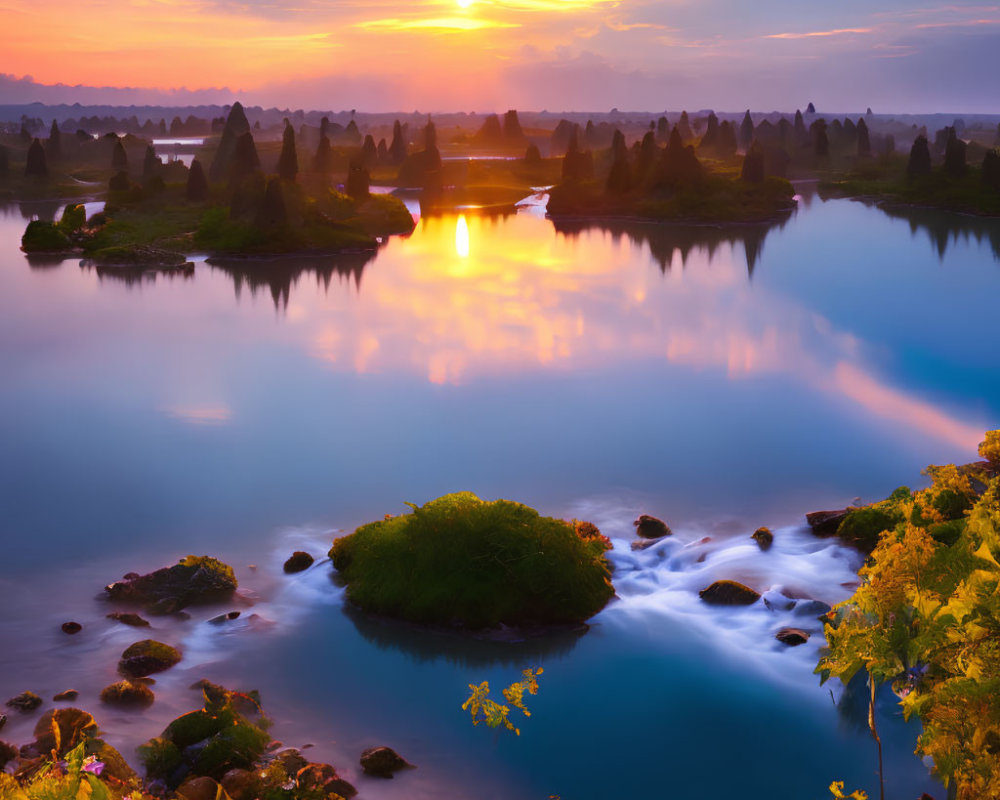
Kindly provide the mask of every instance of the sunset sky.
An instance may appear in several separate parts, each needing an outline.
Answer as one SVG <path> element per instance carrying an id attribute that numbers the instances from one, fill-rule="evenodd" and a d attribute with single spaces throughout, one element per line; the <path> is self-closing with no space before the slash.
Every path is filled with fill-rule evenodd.
<path id="1" fill-rule="evenodd" d="M 396 110 L 609 109 L 794 109 L 813 101 L 821 111 L 857 111 L 869 106 L 882 112 L 1000 112 L 1000 6 L 932 3 L 918 5 L 900 0 L 841 0 L 835 3 L 767 0 L 338 0 L 0 0 L 0 102 L 163 102 L 167 97 L 148 92 L 70 92 L 38 86 L 56 84 L 172 90 L 214 90 L 193 95 L 183 91 L 170 95 L 177 102 L 225 102 L 237 96 L 251 104 L 330 109 Z"/>

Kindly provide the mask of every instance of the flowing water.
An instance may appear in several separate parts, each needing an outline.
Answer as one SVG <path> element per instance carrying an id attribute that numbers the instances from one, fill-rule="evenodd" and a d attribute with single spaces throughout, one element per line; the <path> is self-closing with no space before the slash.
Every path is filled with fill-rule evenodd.
<path id="1" fill-rule="evenodd" d="M 1000 357 L 992 331 L 1000 280 L 1000 229 L 996 224 L 926 211 L 886 213 L 857 203 L 802 197 L 797 213 L 781 225 L 719 227 L 554 223 L 543 217 L 541 194 L 509 217 L 445 216 L 421 219 L 412 236 L 390 239 L 377 253 L 320 259 L 205 263 L 182 275 L 94 269 L 20 254 L 17 241 L 28 219 L 58 213 L 58 203 L 13 205 L 0 210 L 0 526 L 0 695 L 32 689 L 46 697 L 72 686 L 125 754 L 197 701 L 187 686 L 200 677 L 261 691 L 277 737 L 339 766 L 369 798 L 827 798 L 830 780 L 877 792 L 876 758 L 862 706 L 811 674 L 822 638 L 815 601 L 834 603 L 850 595 L 860 556 L 804 530 L 803 512 L 883 497 L 899 484 L 923 485 L 922 465 L 972 459 L 983 431 L 1000 423 Z M 339 532 L 457 489 L 528 502 L 548 514 L 593 520 L 614 542 L 616 599 L 585 632 L 513 644 L 473 641 L 369 619 L 347 610 L 326 559 L 298 576 L 283 576 L 280 564 L 294 548 L 322 555 Z M 148 571 L 191 552 L 217 555 L 235 566 L 242 592 L 232 605 L 196 610 L 191 621 L 157 618 L 152 635 L 182 646 L 185 660 L 156 680 L 157 703 L 141 714 L 103 710 L 95 694 L 113 679 L 117 656 L 140 632 L 107 621 L 100 587 L 130 570 Z M 489 679 L 496 692 L 528 666 L 545 668 L 518 737 L 472 727 L 459 707 L 471 683 Z M 882 698 L 888 798 L 914 800 L 923 790 L 944 797 L 912 750 L 918 728 L 899 719 L 891 695 Z M 767 602 L 736 610 L 705 607 L 696 592 L 717 578 L 735 578 L 763 590 Z M 371 744 L 390 744 L 419 767 L 389 782 L 358 776 L 357 754 Z M 643 551 L 631 551 L 632 519 L 640 512 L 663 517 L 676 534 Z M 789 649 L 772 637 L 789 624 L 813 633 L 807 645 Z M 34 719 L 12 715 L 3 738 L 26 742 Z M 748 536 L 760 524 L 775 530 L 775 547 L 762 553 Z M 206 620 L 232 608 L 242 617 L 221 627 Z M 58 631 L 68 618 L 84 623 L 77 637 Z"/>

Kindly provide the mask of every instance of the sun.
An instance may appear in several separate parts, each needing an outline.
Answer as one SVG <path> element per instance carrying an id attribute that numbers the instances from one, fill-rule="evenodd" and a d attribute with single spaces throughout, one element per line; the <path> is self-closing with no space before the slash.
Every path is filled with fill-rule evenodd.
<path id="1" fill-rule="evenodd" d="M 467 9 L 473 4 L 474 0 L 456 0 L 458 6 L 463 9 Z"/>

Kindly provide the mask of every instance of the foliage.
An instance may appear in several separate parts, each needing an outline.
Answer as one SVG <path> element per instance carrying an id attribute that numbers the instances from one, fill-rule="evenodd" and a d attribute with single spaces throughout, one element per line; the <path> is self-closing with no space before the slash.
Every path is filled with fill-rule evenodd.
<path id="1" fill-rule="evenodd" d="M 579 532 L 573 523 L 542 516 L 531 507 L 507 500 L 484 502 L 468 491 L 444 496 L 419 507 L 408 503 L 414 512 L 363 525 L 350 535 L 335 540 L 329 556 L 347 584 L 347 599 L 363 609 L 420 623 L 453 624 L 476 628 L 504 625 L 580 623 L 600 610 L 613 595 L 609 566 L 604 554 L 609 547 L 608 540 L 584 525 Z"/>
<path id="2" fill-rule="evenodd" d="M 489 697 L 490 691 L 489 682 L 485 681 L 478 685 L 469 684 L 470 696 L 462 705 L 462 709 L 469 711 L 474 727 L 484 721 L 489 728 L 503 727 L 520 736 L 520 731 L 512 722 L 509 717 L 512 707 L 518 709 L 527 717 L 532 716 L 524 703 L 525 692 L 531 695 L 537 694 L 538 688 L 537 677 L 544 672 L 542 668 L 533 669 L 529 668 L 522 671 L 522 679 L 511 684 L 501 692 L 509 705 L 501 705 Z"/>
<path id="3" fill-rule="evenodd" d="M 836 800 L 868 800 L 868 794 L 861 790 L 856 790 L 848 794 L 844 794 L 844 782 L 840 781 L 833 781 L 828 789 Z"/>
<path id="4" fill-rule="evenodd" d="M 916 751 L 933 759 L 935 770 L 945 783 L 954 782 L 958 800 L 1000 795 L 1000 704 L 996 700 L 1000 685 L 1000 575 L 1000 478 L 973 465 L 928 467 L 931 487 L 914 493 L 899 490 L 878 506 L 900 520 L 882 535 L 860 575 L 863 581 L 852 597 L 832 610 L 826 629 L 828 645 L 816 669 L 825 680 L 833 675 L 846 684 L 857 672 L 864 669 L 875 683 L 889 682 L 900 699 L 905 716 L 918 714 L 924 726 Z M 987 442 L 996 442 L 1000 432 L 987 433 Z M 973 485 L 988 486 L 978 497 Z"/>
<path id="5" fill-rule="evenodd" d="M 67 753 L 64 760 L 57 763 L 49 762 L 27 777 L 20 779 L 0 771 L 0 796 L 6 800 L 148 800 L 150 796 L 112 778 L 101 779 L 104 764 L 92 755 L 86 756 L 86 743 L 82 742 Z"/>
<path id="6" fill-rule="evenodd" d="M 992 464 L 995 467 L 1000 467 L 1000 430 L 986 432 L 983 442 L 979 444 L 978 452 L 981 457 Z"/>

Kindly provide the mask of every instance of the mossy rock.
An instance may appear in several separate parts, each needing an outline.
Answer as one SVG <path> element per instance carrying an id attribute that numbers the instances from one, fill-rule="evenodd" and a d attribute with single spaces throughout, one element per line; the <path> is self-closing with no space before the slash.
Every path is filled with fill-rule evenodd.
<path id="1" fill-rule="evenodd" d="M 875 506 L 868 506 L 860 508 L 850 509 L 837 528 L 837 536 L 844 542 L 866 552 L 872 551 L 877 544 L 882 532 L 893 529 L 902 520 L 902 516 L 894 510 Z"/>
<path id="2" fill-rule="evenodd" d="M 171 613 L 193 604 L 223 600 L 231 597 L 238 585 L 233 568 L 211 557 L 190 555 L 176 564 L 145 575 L 131 575 L 104 588 L 111 600 L 147 604 L 155 613 Z"/>
<path id="3" fill-rule="evenodd" d="M 410 503 L 413 512 L 364 525 L 348 536 L 335 540 L 329 556 L 347 585 L 347 599 L 364 610 L 413 622 L 477 629 L 499 625 L 520 626 L 579 623 L 601 610 L 614 594 L 605 552 L 611 545 L 595 528 L 546 517 L 527 506 L 506 500 L 484 502 L 470 492 L 447 495 L 419 507 Z"/>
<path id="4" fill-rule="evenodd" d="M 151 689 L 142 683 L 129 681 L 120 681 L 104 688 L 100 694 L 101 701 L 108 705 L 126 708 L 144 708 L 153 704 L 155 696 Z"/>
<path id="5" fill-rule="evenodd" d="M 314 563 L 314 559 L 312 555 L 303 551 L 296 551 L 284 562 L 283 571 L 289 574 L 303 571 L 309 567 Z"/>
<path id="6" fill-rule="evenodd" d="M 86 223 L 86 212 L 85 207 L 81 204 L 68 204 L 65 209 L 58 226 L 64 233 L 69 234 L 80 230 Z"/>
<path id="7" fill-rule="evenodd" d="M 62 230 L 52 223 L 35 220 L 29 223 L 21 239 L 21 247 L 24 252 L 29 253 L 63 252 L 71 250 L 73 246 L 70 240 Z"/>
<path id="8" fill-rule="evenodd" d="M 151 639 L 147 639 L 134 643 L 125 650 L 118 665 L 118 669 L 121 674 L 134 678 L 141 677 L 166 670 L 178 663 L 181 659 L 182 655 L 179 650 L 171 646 Z"/>
<path id="9" fill-rule="evenodd" d="M 205 710 L 196 710 L 183 715 L 172 721 L 163 732 L 162 736 L 175 744 L 178 748 L 183 749 L 213 736 L 234 722 L 236 716 L 231 713 L 227 714 L 211 713 Z"/>
<path id="10" fill-rule="evenodd" d="M 172 741 L 162 736 L 150 740 L 138 747 L 139 756 L 145 767 L 148 779 L 164 780 L 176 770 L 182 763 L 181 751 Z"/>
<path id="11" fill-rule="evenodd" d="M 733 580 L 718 580 L 699 592 L 699 595 L 704 602 L 715 605 L 750 605 L 754 603 L 760 598 L 760 594 L 748 586 Z"/>
<path id="12" fill-rule="evenodd" d="M 28 712 L 37 709 L 43 702 L 41 697 L 35 693 L 29 690 L 7 700 L 5 705 L 23 712 Z"/>
<path id="13" fill-rule="evenodd" d="M 761 550 L 767 550 L 772 546 L 774 537 L 772 532 L 767 526 L 762 526 L 755 531 L 751 537 L 758 545 Z"/>

